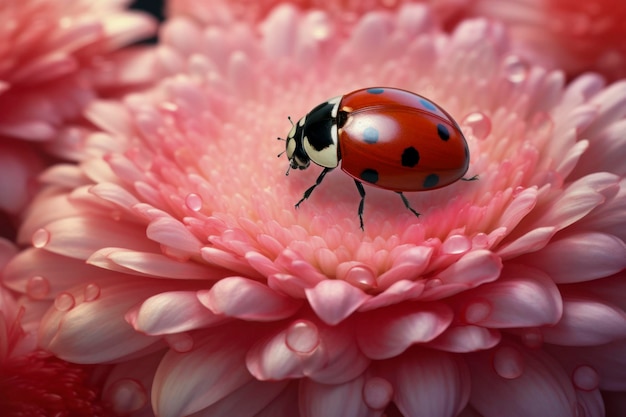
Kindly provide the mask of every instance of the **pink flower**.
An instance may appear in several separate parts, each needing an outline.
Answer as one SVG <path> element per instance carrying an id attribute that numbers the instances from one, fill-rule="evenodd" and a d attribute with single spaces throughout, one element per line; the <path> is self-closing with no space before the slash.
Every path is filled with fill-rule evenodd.
<path id="1" fill-rule="evenodd" d="M 512 1 L 490 0 L 477 0 L 472 3 L 467 13 L 498 19 L 504 22 L 510 30 L 518 51 L 550 68 L 562 68 L 572 74 L 578 74 L 591 70 L 599 71 L 610 79 L 616 79 L 626 76 L 626 28 L 623 23 L 626 19 L 626 5 L 623 1 L 605 0 L 590 2 L 582 2 L 566 0 L 518 0 Z"/>
<path id="2" fill-rule="evenodd" d="M 0 29 L 0 39 L 4 39 L 0 54 L 0 106 L 3 110 L 0 116 L 0 135 L 34 141 L 45 141 L 55 137 L 62 122 L 79 116 L 85 104 L 93 98 L 95 83 L 102 82 L 93 75 L 103 70 L 107 61 L 116 60 L 114 52 L 118 49 L 153 33 L 155 28 L 155 22 L 145 15 L 123 9 L 125 1 L 113 0 L 97 2 L 64 0 L 52 2 L 37 0 L 9 0 L 0 7 L 0 18 L 4 23 Z M 105 77 L 102 72 L 98 77 Z"/>
<path id="3" fill-rule="evenodd" d="M 89 106 L 86 116 L 102 130 L 87 140 L 91 156 L 78 166 L 56 165 L 42 176 L 48 187 L 37 197 L 20 231 L 19 241 L 33 244 L 14 258 L 5 270 L 5 285 L 49 306 L 39 332 L 41 345 L 64 360 L 82 364 L 116 363 L 103 392 L 118 414 L 185 416 L 198 412 L 206 416 L 504 416 L 602 416 L 606 412 L 601 391 L 626 391 L 625 218 L 626 82 L 606 86 L 598 75 L 584 75 L 566 86 L 562 72 L 550 72 L 512 56 L 503 28 L 483 20 L 465 21 L 449 36 L 439 30 L 425 7 L 410 4 L 392 12 L 368 12 L 348 31 L 341 31 L 334 19 L 322 11 L 299 12 L 291 6 L 277 7 L 258 28 L 242 24 L 204 27 L 184 18 L 171 19 L 164 28 L 158 54 L 170 75 L 151 91 Z M 479 175 L 479 181 L 457 183 L 439 190 L 406 195 L 422 216 L 417 220 L 391 192 L 367 188 L 363 232 L 356 214 L 359 197 L 350 178 L 337 169 L 297 211 L 293 206 L 320 173 L 314 168 L 285 175 L 287 160 L 276 156 L 284 145 L 274 139 L 290 130 L 287 114 L 297 119 L 323 100 L 363 86 L 393 85 L 423 94 L 443 106 L 458 120 L 467 137 L 472 156 L 468 175 Z"/>
<path id="4" fill-rule="evenodd" d="M 36 348 L 37 307 L 33 305 L 26 308 L 5 288 L 0 285 L 0 408 L 3 417 L 55 416 L 92 417 L 108 416 L 112 415 L 99 400 L 98 389 L 91 372 L 95 367 L 68 363 Z M 17 251 L 13 245 L 0 238 L 0 272 L 9 260 Z"/>

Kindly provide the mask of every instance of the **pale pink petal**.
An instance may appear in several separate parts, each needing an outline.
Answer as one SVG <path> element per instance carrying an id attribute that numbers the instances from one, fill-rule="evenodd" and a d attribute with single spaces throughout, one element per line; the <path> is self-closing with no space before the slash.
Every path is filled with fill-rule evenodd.
<path id="1" fill-rule="evenodd" d="M 501 278 L 496 282 L 486 284 L 478 290 L 468 291 L 461 296 L 458 304 L 461 309 L 461 317 L 468 323 L 493 328 L 501 328 L 530 327 L 556 324 L 561 319 L 563 308 L 561 296 L 557 287 L 548 276 L 539 270 L 519 266 L 505 269 Z"/>
<path id="2" fill-rule="evenodd" d="M 626 268 L 626 244 L 613 235 L 591 232 L 570 235 L 560 239 L 554 240 L 540 252 L 530 255 L 525 259 L 526 263 L 546 272 L 555 283 L 571 283 L 588 281 L 609 276 Z"/>
<path id="3" fill-rule="evenodd" d="M 540 416 L 569 417 L 576 415 L 576 397 L 568 375 L 551 357 L 540 351 L 524 350 L 515 345 L 507 344 L 485 352 L 473 354 L 467 360 L 470 369 L 472 390 L 470 396 L 470 404 L 483 416 L 499 416 L 504 415 L 514 417 Z"/>
<path id="4" fill-rule="evenodd" d="M 212 314 L 198 301 L 194 291 L 171 291 L 149 297 L 138 307 L 132 308 L 125 316 L 126 320 L 139 332 L 149 335 L 159 335 L 177 333 L 218 324 L 224 321 L 224 318 Z"/>
<path id="5" fill-rule="evenodd" d="M 563 318 L 554 326 L 545 328 L 542 332 L 545 340 L 550 343 L 568 346 L 600 345 L 626 338 L 626 313 L 621 309 L 594 299 L 568 297 L 563 302 Z"/>
<path id="6" fill-rule="evenodd" d="M 314 288 L 308 288 L 304 291 L 311 306 L 318 316 L 325 322 L 330 325 L 335 325 L 345 319 L 371 297 L 359 289 L 341 280 L 325 280 L 316 285 Z"/>
<path id="7" fill-rule="evenodd" d="M 444 351 L 461 353 L 489 349 L 497 345 L 501 341 L 501 336 L 500 332 L 496 330 L 478 326 L 470 325 L 459 326 L 451 325 L 446 331 L 434 340 L 428 343 L 427 345 L 436 349 Z"/>
<path id="8" fill-rule="evenodd" d="M 404 358 L 394 362 L 395 373 L 394 384 L 396 388 L 394 395 L 394 400 L 403 415 L 418 415 L 428 417 L 455 417 L 466 405 L 470 396 L 469 372 L 464 362 L 452 354 L 427 350 L 416 350 Z"/>
<path id="9" fill-rule="evenodd" d="M 197 293 L 197 297 L 203 305 L 215 314 L 247 320 L 256 321 L 273 321 L 289 317 L 301 307 L 301 302 L 282 295 L 257 282 L 241 277 L 230 277 L 219 280 L 210 290 L 202 290 Z"/>
<path id="10" fill-rule="evenodd" d="M 153 406 L 156 414 L 162 417 L 175 417 L 192 414 L 213 404 L 250 382 L 252 377 L 247 371 L 244 364 L 245 349 L 240 345 L 220 339 L 208 338 L 197 344 L 192 351 L 182 354 L 172 351 L 167 353 L 161 361 L 156 373 L 152 390 Z"/>
<path id="11" fill-rule="evenodd" d="M 382 416 L 383 410 L 373 410 L 368 406 L 363 397 L 365 381 L 362 376 L 346 383 L 339 385 L 329 385 L 317 383 L 310 380 L 305 380 L 300 384 L 301 406 L 301 413 L 302 417 L 373 417 Z"/>
<path id="12" fill-rule="evenodd" d="M 428 303 L 414 309 L 404 308 L 398 308 L 393 312 L 378 312 L 370 317 L 364 317 L 360 320 L 357 330 L 357 339 L 360 348 L 367 357 L 374 359 L 384 359 L 394 357 L 405 351 L 413 344 L 429 342 L 442 333 L 451 323 L 454 314 L 444 304 Z"/>
<path id="13" fill-rule="evenodd" d="M 268 382 L 261 382 L 254 379 L 237 389 L 231 394 L 218 401 L 196 414 L 198 416 L 225 417 L 258 417 L 263 415 L 267 407 L 272 408 L 274 403 L 282 404 L 286 402 L 279 397 L 287 390 L 288 381 Z M 269 414 L 269 416 L 286 416 L 295 414 L 281 413 L 274 410 L 274 414 Z M 248 399 L 242 402 L 242 398 Z"/>

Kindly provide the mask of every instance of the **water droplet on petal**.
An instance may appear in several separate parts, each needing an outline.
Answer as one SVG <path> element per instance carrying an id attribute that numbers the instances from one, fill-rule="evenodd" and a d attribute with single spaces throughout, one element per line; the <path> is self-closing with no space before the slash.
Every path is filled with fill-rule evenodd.
<path id="1" fill-rule="evenodd" d="M 359 264 L 352 266 L 347 269 L 344 276 L 339 278 L 343 278 L 343 280 L 363 290 L 369 290 L 376 287 L 376 278 L 373 271 L 365 265 Z"/>
<path id="2" fill-rule="evenodd" d="M 525 81 L 528 75 L 529 68 L 527 63 L 516 56 L 510 56 L 504 60 L 503 67 L 504 73 L 507 79 L 511 82 L 516 84 Z"/>
<path id="3" fill-rule="evenodd" d="M 489 238 L 487 234 L 480 232 L 475 235 L 472 240 L 472 246 L 476 249 L 480 249 L 487 248 L 489 244 Z"/>
<path id="4" fill-rule="evenodd" d="M 195 212 L 197 212 L 201 210 L 203 205 L 203 201 L 202 199 L 198 194 L 194 193 L 191 193 L 186 196 L 185 201 L 186 206 L 191 210 Z"/>
<path id="5" fill-rule="evenodd" d="M 31 298 L 36 300 L 40 300 L 45 298 L 49 294 L 50 290 L 50 284 L 49 280 L 40 276 L 36 276 L 29 279 L 26 285 L 26 294 Z"/>
<path id="6" fill-rule="evenodd" d="M 99 285 L 92 283 L 85 285 L 84 292 L 84 300 L 87 301 L 93 301 L 99 298 L 101 291 L 101 289 Z"/>
<path id="7" fill-rule="evenodd" d="M 461 124 L 470 128 L 474 137 L 479 140 L 485 140 L 490 133 L 492 128 L 491 119 L 482 112 L 474 112 L 467 115 L 463 120 Z"/>
<path id="8" fill-rule="evenodd" d="M 544 338 L 543 340 L 543 335 L 539 329 L 530 328 L 525 330 L 521 336 L 521 340 L 524 345 L 530 348 L 540 348 L 543 344 Z"/>
<path id="9" fill-rule="evenodd" d="M 392 398 L 394 389 L 388 380 L 378 377 L 374 377 L 368 379 L 365 383 L 363 389 L 363 398 L 366 405 L 374 410 L 382 410 L 388 405 Z"/>
<path id="10" fill-rule="evenodd" d="M 310 353 L 318 347 L 320 342 L 319 331 L 315 324 L 307 320 L 299 320 L 291 324 L 286 333 L 286 344 L 288 348 L 297 353 L 306 354 Z"/>
<path id="11" fill-rule="evenodd" d="M 573 373 L 572 378 L 574 385 L 579 389 L 585 391 L 591 391 L 597 389 L 599 385 L 600 379 L 598 372 L 592 367 L 587 365 L 581 365 L 576 368 Z"/>
<path id="12" fill-rule="evenodd" d="M 465 320 L 469 323 L 478 323 L 486 319 L 490 315 L 492 310 L 492 306 L 490 302 L 481 298 L 470 303 L 466 306 L 464 314 Z"/>
<path id="13" fill-rule="evenodd" d="M 496 373 L 503 378 L 508 379 L 515 379 L 521 376 L 524 371 L 524 360 L 522 355 L 516 348 L 505 346 L 497 349 L 493 358 L 493 365 Z"/>
<path id="14" fill-rule="evenodd" d="M 33 233 L 31 240 L 32 244 L 35 248 L 41 248 L 45 247 L 48 243 L 50 239 L 50 235 L 49 231 L 44 228 L 39 229 Z"/>
<path id="15" fill-rule="evenodd" d="M 189 334 L 183 333 L 179 333 L 165 336 L 165 340 L 168 345 L 175 351 L 181 353 L 189 352 L 193 348 L 194 344 L 193 338 Z"/>
<path id="16" fill-rule="evenodd" d="M 440 287 L 443 283 L 441 279 L 437 278 L 433 278 L 428 280 L 427 281 L 425 284 L 425 289 L 430 289 Z"/>
<path id="17" fill-rule="evenodd" d="M 454 255 L 462 254 L 468 251 L 471 247 L 471 241 L 466 236 L 460 235 L 453 235 L 446 239 L 444 243 L 442 244 L 441 249 L 444 254 L 456 254 Z"/>
<path id="18" fill-rule="evenodd" d="M 147 404 L 148 398 L 145 387 L 141 383 L 136 380 L 128 378 L 124 378 L 115 382 L 108 388 L 104 394 L 104 398 L 107 403 L 111 405 L 112 410 L 117 415 L 127 415 L 140 409 Z"/>
<path id="19" fill-rule="evenodd" d="M 54 304 L 55 308 L 60 311 L 66 312 L 72 309 L 75 305 L 75 298 L 71 294 L 63 292 L 59 294 L 55 297 Z"/>

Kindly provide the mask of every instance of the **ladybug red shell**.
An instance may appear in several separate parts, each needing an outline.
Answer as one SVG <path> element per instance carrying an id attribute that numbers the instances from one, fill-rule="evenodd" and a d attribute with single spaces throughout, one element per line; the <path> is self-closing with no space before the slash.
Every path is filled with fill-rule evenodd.
<path id="1" fill-rule="evenodd" d="M 307 189 L 296 207 L 309 197 L 315 187 L 320 184 L 327 173 L 341 164 L 341 169 L 353 178 L 361 197 L 359 216 L 363 227 L 362 215 L 365 193 L 362 183 L 397 192 L 407 208 L 417 215 L 402 193 L 406 192 L 430 190 L 446 186 L 462 179 L 469 166 L 469 150 L 463 134 L 455 120 L 441 107 L 422 96 L 403 90 L 385 87 L 376 87 L 358 90 L 345 95 L 333 98 L 317 106 L 293 126 L 286 139 L 286 152 L 292 169 L 306 169 L 311 161 L 325 168 L 314 185 Z"/>

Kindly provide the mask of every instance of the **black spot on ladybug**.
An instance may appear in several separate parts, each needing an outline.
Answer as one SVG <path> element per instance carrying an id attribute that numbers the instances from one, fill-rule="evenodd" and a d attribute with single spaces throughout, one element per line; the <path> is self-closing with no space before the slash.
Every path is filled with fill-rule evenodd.
<path id="1" fill-rule="evenodd" d="M 373 169 L 367 168 L 360 174 L 360 178 L 364 181 L 373 184 L 377 183 L 379 179 L 379 175 L 377 171 Z"/>
<path id="2" fill-rule="evenodd" d="M 373 127 L 367 127 L 363 132 L 363 139 L 365 143 L 371 144 L 375 144 L 379 139 L 379 134 L 378 130 Z"/>
<path id="3" fill-rule="evenodd" d="M 383 88 L 370 88 L 366 90 L 366 91 L 371 94 L 381 94 L 385 91 L 384 90 Z"/>
<path id="4" fill-rule="evenodd" d="M 419 152 L 413 147 L 409 147 L 404 150 L 402 154 L 401 159 L 402 166 L 413 168 L 418 164 L 420 157 Z"/>
<path id="5" fill-rule="evenodd" d="M 438 124 L 437 127 L 437 132 L 439 136 L 442 140 L 446 141 L 450 138 L 450 134 L 448 129 L 445 125 L 441 124 Z"/>
<path id="6" fill-rule="evenodd" d="M 425 179 L 423 185 L 424 188 L 430 188 L 434 187 L 438 184 L 439 180 L 439 176 L 436 174 L 429 174 Z"/>

